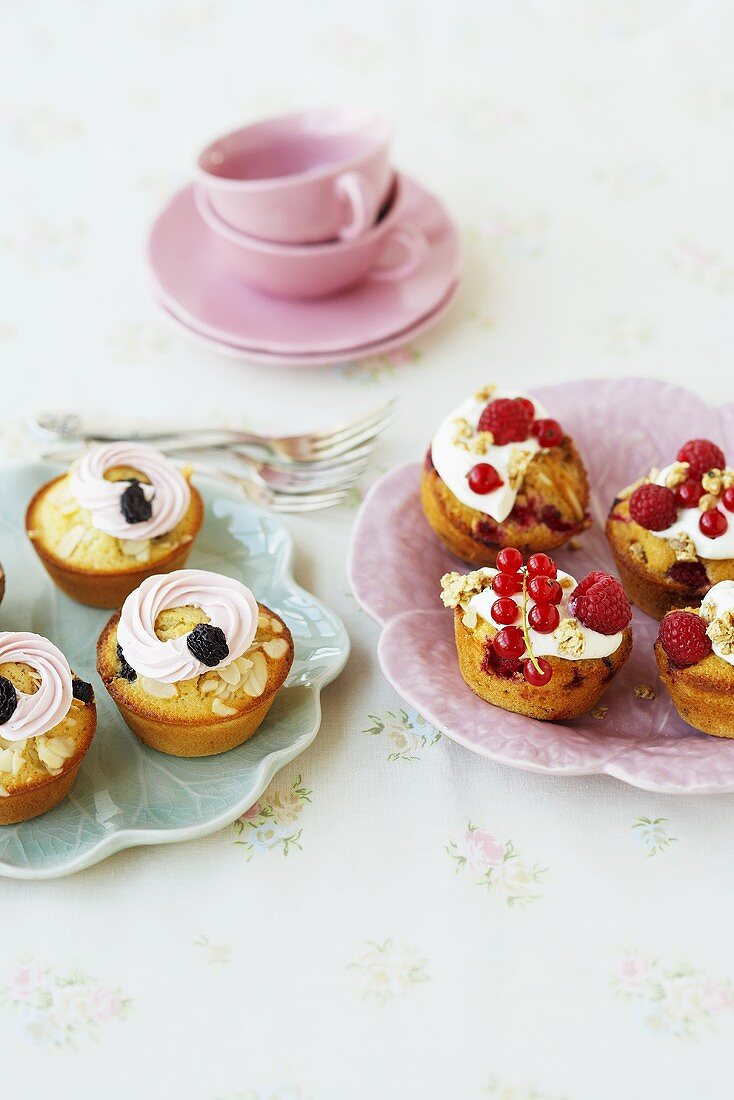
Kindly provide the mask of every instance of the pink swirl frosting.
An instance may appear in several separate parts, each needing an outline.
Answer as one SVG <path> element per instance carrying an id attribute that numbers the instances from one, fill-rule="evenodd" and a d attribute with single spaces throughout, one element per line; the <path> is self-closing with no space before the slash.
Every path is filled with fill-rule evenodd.
<path id="1" fill-rule="evenodd" d="M 67 716 L 72 700 L 72 673 L 66 658 L 56 646 L 44 637 L 31 632 L 0 632 L 0 663 L 24 663 L 41 675 L 41 684 L 35 694 L 27 695 L 16 688 L 17 706 L 9 720 L 0 725 L 0 737 L 8 741 L 17 741 L 44 734 L 53 728 Z"/>
<path id="2" fill-rule="evenodd" d="M 258 606 L 251 590 L 235 579 L 202 570 L 186 569 L 147 578 L 124 602 L 118 624 L 117 639 L 126 660 L 138 674 L 166 683 L 175 683 L 227 665 L 244 653 L 252 643 L 257 629 Z M 207 666 L 193 655 L 187 645 L 187 635 L 163 641 L 155 634 L 155 621 L 163 610 L 193 605 L 205 612 L 213 626 L 219 627 L 224 633 L 229 650 L 228 656 L 216 666 Z"/>
<path id="3" fill-rule="evenodd" d="M 94 446 L 74 464 L 71 470 L 71 490 L 81 507 L 90 511 L 93 526 L 109 535 L 125 540 L 153 538 L 171 532 L 184 516 L 189 506 L 191 494 L 188 482 L 170 460 L 155 448 L 145 444 L 124 442 Z M 129 466 L 150 478 L 150 484 L 141 487 L 153 510 L 150 519 L 128 524 L 122 512 L 120 499 L 127 486 L 127 482 L 112 482 L 104 478 L 105 472 L 118 466 Z"/>

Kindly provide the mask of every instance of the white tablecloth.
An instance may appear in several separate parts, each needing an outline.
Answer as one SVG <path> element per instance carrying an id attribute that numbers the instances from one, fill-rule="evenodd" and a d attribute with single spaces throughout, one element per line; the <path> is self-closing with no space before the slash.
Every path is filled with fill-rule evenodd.
<path id="1" fill-rule="evenodd" d="M 435 424 L 456 400 L 483 382 L 511 377 L 525 385 L 584 376 L 645 374 L 689 384 L 715 401 L 734 397 L 731 363 L 734 278 L 732 6 L 721 0 L 531 0 L 409 4 L 387 0 L 241 4 L 235 0 L 7 1 L 0 6 L 0 352 L 5 450 L 18 452 L 21 419 L 40 407 L 196 422 L 257 421 L 287 428 L 328 420 L 399 394 L 404 417 L 377 454 L 373 474 L 421 454 Z M 731 798 L 676 799 L 648 794 L 607 778 L 559 779 L 522 774 L 474 757 L 405 713 L 375 666 L 376 629 L 349 596 L 344 564 L 353 508 L 294 521 L 298 579 L 343 614 L 354 643 L 346 673 L 324 695 L 324 725 L 313 747 L 280 776 L 264 801 L 274 811 L 195 843 L 126 852 L 75 878 L 43 883 L 1 881 L 0 1025 L 3 1097 L 173 1096 L 186 1100 L 439 1100 L 582 1100 L 730 1098 L 734 965 Z M 141 252 L 149 219 L 173 188 L 186 180 L 194 153 L 211 135 L 264 112 L 346 100 L 384 109 L 395 125 L 395 162 L 437 190 L 464 229 L 466 280 L 459 302 L 437 331 L 403 352 L 363 364 L 299 371 L 236 364 L 183 342 L 152 315 L 141 286 Z M 510 846 L 517 855 L 486 884 L 486 871 Z"/>

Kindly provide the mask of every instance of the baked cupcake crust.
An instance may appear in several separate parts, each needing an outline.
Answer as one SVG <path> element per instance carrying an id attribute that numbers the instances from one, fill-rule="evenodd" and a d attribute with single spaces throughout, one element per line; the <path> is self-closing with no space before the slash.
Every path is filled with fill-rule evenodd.
<path id="1" fill-rule="evenodd" d="M 708 590 L 719 581 L 734 579 L 734 559 L 697 559 L 691 563 L 677 556 L 669 541 L 658 537 L 632 519 L 629 509 L 629 498 L 615 498 L 606 521 L 605 533 L 624 587 L 631 601 L 648 615 L 659 620 L 670 611 L 699 605 Z M 675 579 L 676 566 L 681 576 L 698 574 L 701 583 L 689 584 Z M 697 564 L 701 567 L 697 571 L 680 567 Z"/>
<path id="2" fill-rule="evenodd" d="M 71 598 L 88 606 L 109 609 L 119 607 L 130 593 L 147 577 L 180 569 L 184 566 L 194 541 L 203 523 L 204 511 L 202 499 L 196 488 L 190 484 L 191 497 L 187 512 L 172 533 L 151 541 L 150 559 L 144 563 L 123 563 L 96 567 L 86 564 L 75 564 L 59 555 L 45 535 L 45 528 L 53 498 L 69 475 L 64 474 L 41 486 L 32 499 L 26 513 L 26 531 L 39 557 L 54 583 Z"/>
<path id="3" fill-rule="evenodd" d="M 464 504 L 456 498 L 435 469 L 429 448 L 422 472 L 421 495 L 423 510 L 431 527 L 448 550 L 466 562 L 482 566 L 495 566 L 497 553 L 503 546 L 516 546 L 523 554 L 553 551 L 590 526 L 588 513 L 589 485 L 585 467 L 573 440 L 567 436 L 557 446 L 536 454 L 528 467 L 512 511 L 505 521 L 498 524 L 491 517 Z"/>
<path id="4" fill-rule="evenodd" d="M 681 667 L 672 662 L 658 639 L 654 647 L 659 674 L 681 718 L 695 729 L 715 737 L 734 738 L 734 668 L 713 653 L 690 667 Z"/>
<path id="5" fill-rule="evenodd" d="M 129 681 L 120 676 L 120 664 L 117 652 L 117 630 L 119 612 L 113 615 L 100 635 L 97 648 L 97 668 L 100 676 L 127 725 L 144 743 L 161 752 L 180 757 L 198 757 L 219 754 L 240 745 L 254 734 L 263 722 L 279 690 L 286 680 L 294 659 L 294 642 L 283 619 L 264 605 L 259 604 L 259 621 L 279 624 L 277 632 L 259 629 L 254 645 L 262 646 L 262 641 L 282 639 L 287 650 L 276 658 L 266 657 L 267 680 L 263 692 L 255 698 L 239 690 L 226 698 L 226 707 L 235 711 L 230 715 L 218 715 L 212 712 L 212 695 L 201 691 L 202 684 L 217 677 L 216 671 L 206 672 L 196 678 L 178 683 L 176 698 L 160 698 L 145 691 L 138 679 Z"/>
<path id="6" fill-rule="evenodd" d="M 557 721 L 577 717 L 595 706 L 615 676 L 627 661 L 632 650 L 632 633 L 629 627 L 625 628 L 619 648 L 609 656 L 601 658 L 569 660 L 554 656 L 545 656 L 553 671 L 552 678 L 547 685 L 537 686 L 529 684 L 520 672 L 508 677 L 497 672 L 491 657 L 491 641 L 463 625 L 463 609 L 459 607 L 454 610 L 454 629 L 459 668 L 462 678 L 475 694 L 487 702 L 508 711 L 545 721 Z"/>

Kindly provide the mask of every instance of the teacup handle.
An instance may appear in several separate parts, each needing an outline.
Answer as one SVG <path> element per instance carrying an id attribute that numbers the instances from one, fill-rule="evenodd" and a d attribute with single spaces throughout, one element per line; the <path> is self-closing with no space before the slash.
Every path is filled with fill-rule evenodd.
<path id="1" fill-rule="evenodd" d="M 369 278 L 380 281 L 395 281 L 403 279 L 412 274 L 423 262 L 428 255 L 430 248 L 424 233 L 412 223 L 404 223 L 392 230 L 385 236 L 382 252 L 391 244 L 397 244 L 403 247 L 406 253 L 406 257 L 402 262 L 389 266 L 376 266 L 369 272 Z"/>
<path id="2" fill-rule="evenodd" d="M 371 184 L 364 176 L 357 172 L 347 172 L 338 177 L 335 183 L 336 190 L 339 197 L 345 199 L 350 209 L 350 220 L 340 229 L 339 234 L 340 239 L 348 240 L 358 237 L 373 225 L 377 215 L 377 197 Z"/>

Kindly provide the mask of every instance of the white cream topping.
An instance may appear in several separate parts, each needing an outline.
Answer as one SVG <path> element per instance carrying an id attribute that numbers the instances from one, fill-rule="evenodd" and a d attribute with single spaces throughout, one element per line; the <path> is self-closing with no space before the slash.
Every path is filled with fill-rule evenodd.
<path id="1" fill-rule="evenodd" d="M 438 474 L 456 498 L 462 503 L 500 522 L 504 521 L 511 512 L 517 497 L 517 491 L 510 488 L 509 469 L 512 451 L 518 448 L 534 455 L 543 448 L 533 436 L 522 442 L 514 442 L 500 446 L 490 445 L 482 455 L 467 450 L 455 441 L 456 429 L 455 421 L 464 418 L 475 432 L 479 419 L 488 402 L 473 396 L 465 401 L 442 422 L 433 438 L 431 450 L 433 464 Z M 484 461 L 497 470 L 503 484 L 487 494 L 477 494 L 468 486 L 467 475 L 472 467 Z M 490 399 L 526 397 L 522 392 L 497 388 Z M 548 418 L 548 411 L 534 398 L 530 398 L 535 406 L 536 419 Z"/>
<path id="2" fill-rule="evenodd" d="M 701 603 L 701 612 L 704 618 L 714 620 L 727 615 L 734 615 L 734 580 L 726 580 L 716 583 L 708 592 Z M 721 642 L 712 640 L 713 653 L 734 667 L 734 652 L 725 652 L 726 646 Z"/>
<path id="3" fill-rule="evenodd" d="M 734 515 L 719 505 L 719 509 L 726 516 L 729 525 L 725 533 L 714 540 L 701 532 L 699 522 L 702 512 L 697 506 L 693 508 L 680 508 L 675 523 L 665 530 L 648 532 L 653 536 L 667 540 L 681 533 L 689 536 L 699 557 L 704 559 L 719 560 L 734 558 Z M 662 468 L 655 482 L 660 485 L 666 485 L 666 478 L 676 464 L 674 463 Z"/>
<path id="4" fill-rule="evenodd" d="M 552 656 L 567 660 L 582 659 L 599 659 L 613 654 L 619 647 L 623 638 L 623 632 L 608 635 L 600 634 L 574 619 L 583 641 L 583 652 L 578 656 L 573 656 L 560 650 L 559 627 L 552 633 L 546 634 L 540 633 L 529 627 L 528 632 L 533 653 L 537 656 Z M 492 605 L 499 597 L 490 586 L 472 597 L 467 606 L 498 630 L 503 628 L 493 620 L 491 614 Z M 562 586 L 563 596 L 558 606 L 561 621 L 572 617 L 568 609 L 568 600 L 577 585 L 576 579 L 559 569 L 556 577 L 560 584 L 565 578 L 568 585 Z M 487 567 L 479 571 L 493 578 L 499 570 Z M 521 609 L 523 600 L 522 591 L 511 597 Z M 527 602 L 527 612 L 535 605 L 535 601 L 528 595 Z M 515 623 L 510 625 L 522 626 L 522 619 L 520 615 Z"/>
<path id="5" fill-rule="evenodd" d="M 38 673 L 41 682 L 36 693 L 28 695 L 16 688 L 17 707 L 7 722 L 0 724 L 0 738 L 7 741 L 16 742 L 44 734 L 53 728 L 67 716 L 72 700 L 72 673 L 66 658 L 56 646 L 44 637 L 30 632 L 0 632 L 0 664 L 11 663 L 26 664 Z"/>
<path id="6" fill-rule="evenodd" d="M 92 525 L 107 534 L 122 540 L 144 540 L 166 534 L 173 530 L 184 516 L 189 506 L 191 494 L 187 480 L 170 460 L 156 449 L 145 444 L 124 442 L 94 446 L 74 464 L 70 473 L 70 489 L 82 508 L 90 512 Z M 128 523 L 121 509 L 120 500 L 129 483 L 124 481 L 112 482 L 104 478 L 104 473 L 115 467 L 131 467 L 147 477 L 151 484 L 141 484 L 141 488 L 152 509 L 151 518 L 135 523 Z"/>
<path id="7" fill-rule="evenodd" d="M 203 570 L 185 569 L 148 578 L 124 601 L 118 625 L 117 638 L 125 658 L 139 676 L 169 684 L 193 678 L 201 674 L 226 666 L 246 652 L 255 637 L 258 619 L 258 605 L 250 589 L 235 579 Z M 155 622 L 161 611 L 191 605 L 200 609 L 209 617 L 211 625 L 218 627 L 224 632 L 229 652 L 223 661 L 213 666 L 206 665 L 193 655 L 187 645 L 187 635 L 163 641 L 155 634 Z"/>

